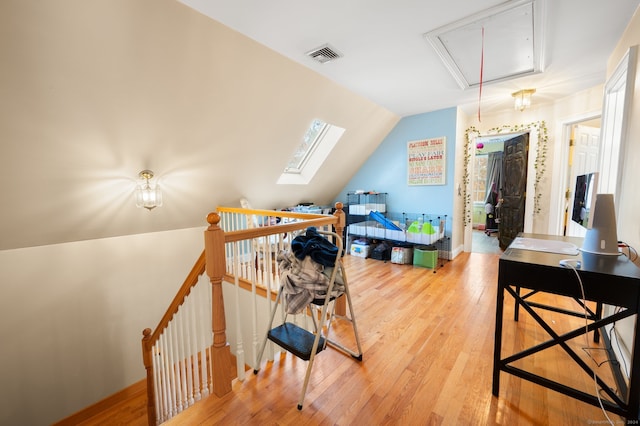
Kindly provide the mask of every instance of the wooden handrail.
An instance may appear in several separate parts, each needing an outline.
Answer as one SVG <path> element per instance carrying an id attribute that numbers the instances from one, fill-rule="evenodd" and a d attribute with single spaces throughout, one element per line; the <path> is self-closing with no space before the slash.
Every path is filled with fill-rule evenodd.
<path id="1" fill-rule="evenodd" d="M 301 222 L 295 222 L 291 223 L 287 223 L 261 227 L 225 232 L 225 242 L 234 242 L 253 239 L 281 233 L 285 233 L 303 229 L 301 226 Z M 323 218 L 313 219 L 304 221 L 305 227 L 315 226 L 318 227 L 329 225 L 334 225 L 337 221 L 331 216 L 326 216 Z"/>
<path id="2" fill-rule="evenodd" d="M 333 215 L 324 215 L 316 214 L 257 209 L 247 209 L 228 207 L 217 207 L 218 212 L 240 213 L 250 215 L 278 217 L 285 218 L 300 219 L 304 220 L 305 227 L 315 226 L 318 227 L 329 225 L 333 225 L 337 234 L 342 234 L 346 221 L 342 203 L 338 201 L 335 205 L 336 210 Z M 232 242 L 262 237 L 275 234 L 289 232 L 301 229 L 300 222 L 293 222 L 274 225 L 243 229 L 244 230 L 230 231 L 225 233 L 225 242 Z"/>
<path id="3" fill-rule="evenodd" d="M 327 215 L 311 213 L 284 211 L 260 209 L 248 209 L 232 207 L 219 207 L 215 210 L 219 212 L 224 212 L 237 213 L 247 215 L 265 216 L 278 217 L 282 217 L 300 219 L 322 218 L 326 218 Z"/>

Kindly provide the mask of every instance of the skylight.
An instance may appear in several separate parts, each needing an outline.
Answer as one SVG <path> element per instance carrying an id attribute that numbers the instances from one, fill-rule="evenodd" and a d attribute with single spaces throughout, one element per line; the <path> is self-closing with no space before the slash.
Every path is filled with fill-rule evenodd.
<path id="1" fill-rule="evenodd" d="M 308 160 L 323 137 L 328 125 L 324 122 L 315 118 L 307 130 L 300 145 L 299 146 L 285 169 L 285 173 L 300 173 L 304 165 Z"/>
<path id="2" fill-rule="evenodd" d="M 277 182 L 279 184 L 305 184 L 309 183 L 326 159 L 344 132 L 345 129 L 332 125 L 318 119 L 314 119 L 305 133 L 300 144 L 291 158 Z"/>

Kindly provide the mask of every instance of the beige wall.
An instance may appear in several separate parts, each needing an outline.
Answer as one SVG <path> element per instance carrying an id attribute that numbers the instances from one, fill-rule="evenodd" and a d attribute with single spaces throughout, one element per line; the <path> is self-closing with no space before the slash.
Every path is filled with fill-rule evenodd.
<path id="1" fill-rule="evenodd" d="M 0 251 L 0 281 L 2 288 L 0 299 L 0 339 L 2 343 L 0 372 L 0 425 L 45 425 L 68 416 L 144 378 L 141 348 L 142 329 L 155 327 L 203 249 L 204 227 L 11 250 Z"/>

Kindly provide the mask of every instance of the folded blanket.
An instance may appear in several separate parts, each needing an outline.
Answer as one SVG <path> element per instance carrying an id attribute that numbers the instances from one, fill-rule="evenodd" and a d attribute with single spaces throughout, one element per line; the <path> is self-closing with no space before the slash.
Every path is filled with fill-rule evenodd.
<path id="1" fill-rule="evenodd" d="M 321 265 L 308 256 L 300 260 L 293 253 L 283 250 L 278 254 L 277 259 L 278 265 L 281 273 L 280 278 L 286 302 L 286 312 L 292 314 L 300 313 L 313 299 L 326 297 L 330 281 L 334 268 Z M 334 297 L 338 297 L 343 294 L 345 289 L 341 271 L 337 270 L 335 279 L 331 294 Z"/>

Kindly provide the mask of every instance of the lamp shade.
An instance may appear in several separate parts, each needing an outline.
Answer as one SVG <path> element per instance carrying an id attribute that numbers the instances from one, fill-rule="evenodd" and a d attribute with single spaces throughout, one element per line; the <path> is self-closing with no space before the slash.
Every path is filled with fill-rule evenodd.
<path id="1" fill-rule="evenodd" d="M 588 253 L 603 255 L 619 255 L 618 247 L 614 200 L 613 194 L 597 194 L 592 225 L 587 231 L 581 250 Z"/>
<path id="2" fill-rule="evenodd" d="M 527 108 L 531 107 L 531 96 L 537 91 L 534 89 L 525 89 L 512 93 L 512 97 L 514 97 L 514 108 L 517 110 L 522 111 Z"/>
<path id="3" fill-rule="evenodd" d="M 153 172 L 149 170 L 144 170 L 139 173 L 139 177 L 145 180 L 136 187 L 135 195 L 136 201 L 136 207 L 143 208 L 150 210 L 162 205 L 162 193 L 158 185 L 152 186 L 150 180 L 153 176 Z"/>

